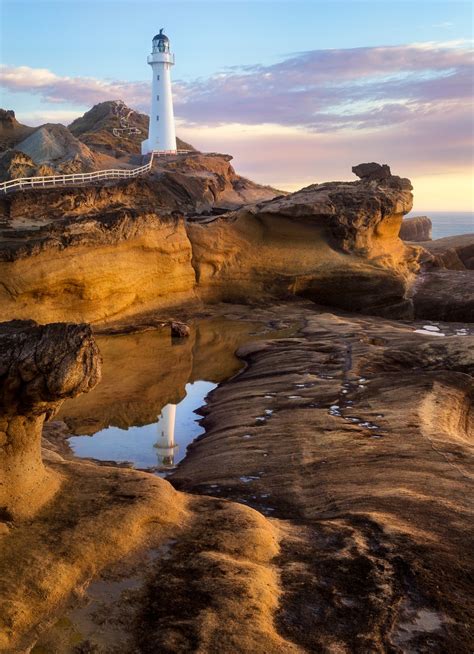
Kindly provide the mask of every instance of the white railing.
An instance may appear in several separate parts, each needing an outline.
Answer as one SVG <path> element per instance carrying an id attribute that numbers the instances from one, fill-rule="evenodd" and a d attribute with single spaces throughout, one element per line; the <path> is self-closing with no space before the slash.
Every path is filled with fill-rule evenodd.
<path id="1" fill-rule="evenodd" d="M 128 179 L 137 177 L 150 171 L 152 167 L 154 157 L 175 155 L 178 154 L 186 154 L 192 152 L 191 150 L 178 150 L 174 151 L 158 151 L 152 152 L 148 163 L 133 169 L 109 169 L 86 173 L 80 173 L 48 176 L 13 179 L 0 184 L 0 192 L 5 194 L 10 192 L 27 189 L 50 188 L 60 186 L 74 186 L 97 181 L 119 179 Z"/>
<path id="2" fill-rule="evenodd" d="M 122 136 L 123 134 L 127 134 L 131 135 L 136 134 L 140 134 L 141 132 L 142 131 L 138 128 L 134 127 L 121 127 L 119 128 L 114 128 L 113 127 L 112 132 L 114 136 Z"/>

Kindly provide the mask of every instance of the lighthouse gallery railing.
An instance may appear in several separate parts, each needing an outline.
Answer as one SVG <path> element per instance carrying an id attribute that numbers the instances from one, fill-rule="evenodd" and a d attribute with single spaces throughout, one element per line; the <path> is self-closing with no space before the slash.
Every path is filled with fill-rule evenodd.
<path id="1" fill-rule="evenodd" d="M 148 163 L 133 169 L 109 169 L 96 171 L 88 173 L 79 173 L 38 177 L 32 177 L 9 180 L 0 184 L 0 192 L 5 194 L 10 192 L 27 189 L 50 188 L 61 186 L 74 186 L 96 181 L 119 179 L 128 179 L 136 177 L 149 172 L 152 167 L 154 156 L 184 154 L 192 152 L 191 150 L 178 150 L 176 151 L 165 151 L 153 152 Z"/>

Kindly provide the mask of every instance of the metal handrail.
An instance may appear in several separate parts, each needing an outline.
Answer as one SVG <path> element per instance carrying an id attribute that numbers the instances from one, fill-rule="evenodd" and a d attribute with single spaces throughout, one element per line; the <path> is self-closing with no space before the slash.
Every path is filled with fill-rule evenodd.
<path id="1" fill-rule="evenodd" d="M 184 154 L 192 152 L 191 150 L 180 150 L 170 151 L 153 151 L 148 163 L 133 169 L 108 169 L 86 173 L 79 173 L 37 177 L 19 178 L 0 183 L 0 193 L 7 193 L 19 190 L 72 185 L 77 185 L 98 180 L 134 178 L 150 171 L 152 167 L 154 156 L 167 156 L 179 154 Z"/>

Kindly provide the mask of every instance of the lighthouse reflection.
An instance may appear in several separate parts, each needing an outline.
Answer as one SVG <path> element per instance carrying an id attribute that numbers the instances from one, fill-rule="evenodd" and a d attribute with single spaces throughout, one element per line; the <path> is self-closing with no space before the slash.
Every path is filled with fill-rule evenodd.
<path id="1" fill-rule="evenodd" d="M 163 470 L 172 469 L 175 465 L 175 460 L 179 450 L 179 446 L 175 441 L 176 404 L 168 404 L 163 408 L 158 420 L 157 427 L 158 434 L 157 441 L 153 446 L 157 452 L 157 456 L 158 468 Z"/>

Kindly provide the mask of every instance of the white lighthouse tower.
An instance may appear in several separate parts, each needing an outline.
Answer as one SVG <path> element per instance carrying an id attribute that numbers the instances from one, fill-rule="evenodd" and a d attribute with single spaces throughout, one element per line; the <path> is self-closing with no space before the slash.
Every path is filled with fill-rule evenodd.
<path id="1" fill-rule="evenodd" d="M 162 28 L 152 41 L 152 53 L 148 56 L 147 61 L 152 68 L 153 73 L 152 80 L 152 91 L 148 139 L 142 142 L 142 154 L 147 154 L 153 152 L 177 152 L 171 85 L 171 66 L 175 64 L 174 56 L 170 51 L 170 43 Z"/>

